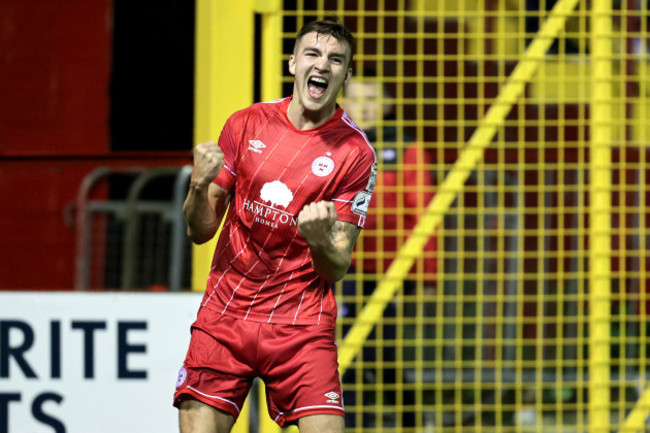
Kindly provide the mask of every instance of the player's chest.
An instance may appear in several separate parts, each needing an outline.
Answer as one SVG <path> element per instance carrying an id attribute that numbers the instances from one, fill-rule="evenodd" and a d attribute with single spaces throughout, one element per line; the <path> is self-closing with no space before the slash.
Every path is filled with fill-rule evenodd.
<path id="1" fill-rule="evenodd" d="M 325 141 L 322 137 L 306 136 L 298 134 L 285 134 L 280 136 L 267 136 L 261 135 L 257 138 L 248 140 L 242 144 L 240 158 L 238 166 L 238 181 L 247 182 L 249 187 L 260 186 L 273 181 L 280 181 L 292 189 L 324 190 L 330 188 L 335 182 L 349 155 L 345 155 L 336 145 Z"/>

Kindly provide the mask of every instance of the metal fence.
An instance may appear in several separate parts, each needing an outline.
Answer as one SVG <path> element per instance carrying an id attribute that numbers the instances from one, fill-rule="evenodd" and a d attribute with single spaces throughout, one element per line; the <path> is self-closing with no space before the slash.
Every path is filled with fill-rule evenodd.
<path id="1" fill-rule="evenodd" d="M 184 167 L 130 168 L 99 167 L 87 175 L 79 189 L 77 201 L 78 220 L 77 229 L 76 290 L 108 289 L 133 290 L 139 289 L 168 290 L 178 290 L 191 287 L 191 245 L 185 233 L 185 223 L 181 212 L 191 172 L 191 166 Z"/>

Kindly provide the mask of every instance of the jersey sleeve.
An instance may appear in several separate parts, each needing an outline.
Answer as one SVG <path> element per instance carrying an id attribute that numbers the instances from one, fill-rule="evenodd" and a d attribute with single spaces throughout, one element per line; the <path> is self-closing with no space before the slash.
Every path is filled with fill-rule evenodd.
<path id="1" fill-rule="evenodd" d="M 362 146 L 367 146 L 367 148 L 362 147 L 358 157 L 350 169 L 333 200 L 336 205 L 338 220 L 348 222 L 356 225 L 362 228 L 364 226 L 370 203 L 376 182 L 377 174 L 377 161 L 375 152 L 369 144 L 364 143 Z"/>
<path id="2" fill-rule="evenodd" d="M 225 189 L 232 192 L 234 188 L 237 174 L 238 148 L 238 140 L 234 133 L 238 113 L 234 113 L 227 121 L 221 132 L 218 142 L 218 144 L 224 154 L 224 166 L 213 182 Z"/>

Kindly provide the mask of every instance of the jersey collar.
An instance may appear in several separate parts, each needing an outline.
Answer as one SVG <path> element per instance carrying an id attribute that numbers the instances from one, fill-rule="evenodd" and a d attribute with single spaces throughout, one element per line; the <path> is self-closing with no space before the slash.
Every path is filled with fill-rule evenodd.
<path id="1" fill-rule="evenodd" d="M 332 118 L 323 124 L 315 128 L 304 130 L 298 130 L 288 118 L 288 108 L 293 96 L 285 97 L 281 102 L 280 107 L 280 111 L 285 122 L 286 122 L 290 129 L 296 132 L 310 134 L 322 131 L 331 128 L 337 124 L 341 118 L 343 114 L 343 110 L 337 102 L 336 106 L 336 110 Z"/>

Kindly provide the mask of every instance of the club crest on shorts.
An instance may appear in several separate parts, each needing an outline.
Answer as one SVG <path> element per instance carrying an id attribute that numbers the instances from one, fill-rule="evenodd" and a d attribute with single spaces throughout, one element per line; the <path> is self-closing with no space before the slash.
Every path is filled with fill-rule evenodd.
<path id="1" fill-rule="evenodd" d="M 176 383 L 176 387 L 178 388 L 184 384 L 187 378 L 187 372 L 185 368 L 183 366 L 179 371 Z"/>
<path id="2" fill-rule="evenodd" d="M 312 173 L 319 177 L 323 177 L 331 174 L 334 169 L 335 165 L 334 161 L 330 158 L 326 156 L 322 156 L 315 159 L 312 163 L 311 170 L 312 168 Z"/>

